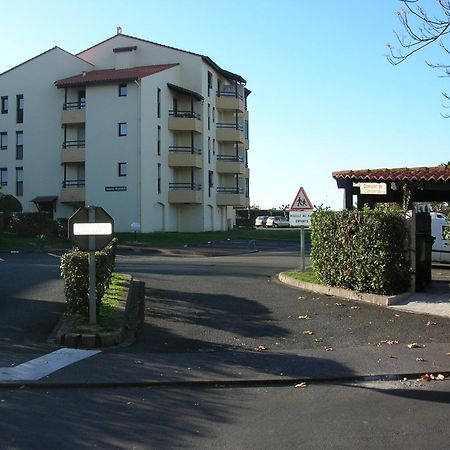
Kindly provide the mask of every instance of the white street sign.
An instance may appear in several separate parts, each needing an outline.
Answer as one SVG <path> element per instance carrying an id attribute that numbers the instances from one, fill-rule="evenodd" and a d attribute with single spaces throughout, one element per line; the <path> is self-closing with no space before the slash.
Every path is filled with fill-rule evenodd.
<path id="1" fill-rule="evenodd" d="M 359 183 L 360 191 L 361 194 L 380 195 L 386 195 L 387 191 L 387 187 L 386 183 Z"/>
<path id="2" fill-rule="evenodd" d="M 73 223 L 73 234 L 82 236 L 85 235 L 112 235 L 112 223 Z"/>
<path id="3" fill-rule="evenodd" d="M 312 212 L 310 211 L 290 211 L 289 214 L 289 222 L 291 227 L 299 227 L 301 226 L 306 227 L 310 227 L 311 225 L 311 216 Z"/>

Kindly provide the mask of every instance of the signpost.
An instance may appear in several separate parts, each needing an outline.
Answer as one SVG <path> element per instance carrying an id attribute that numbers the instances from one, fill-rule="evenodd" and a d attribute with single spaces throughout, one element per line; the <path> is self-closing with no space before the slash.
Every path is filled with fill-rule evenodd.
<path id="1" fill-rule="evenodd" d="M 303 188 L 301 186 L 292 203 L 289 214 L 289 221 L 291 226 L 300 226 L 300 271 L 305 272 L 305 227 L 311 227 L 311 215 L 313 210 L 313 206 Z"/>
<path id="2" fill-rule="evenodd" d="M 102 250 L 112 240 L 113 236 L 114 220 L 103 208 L 94 206 L 80 207 L 69 219 L 68 224 L 68 231 L 69 237 L 82 251 L 88 251 L 89 271 L 89 322 L 92 326 L 96 324 L 96 275 L 95 250 Z"/>

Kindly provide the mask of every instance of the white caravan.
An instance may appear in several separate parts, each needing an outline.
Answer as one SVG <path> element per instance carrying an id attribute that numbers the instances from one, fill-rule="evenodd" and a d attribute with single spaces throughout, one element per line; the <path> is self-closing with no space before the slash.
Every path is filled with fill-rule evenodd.
<path id="1" fill-rule="evenodd" d="M 441 213 L 432 212 L 431 214 L 430 212 L 431 218 L 432 235 L 435 239 L 432 248 L 432 260 L 436 262 L 445 262 L 450 263 L 450 246 L 448 241 L 445 237 L 445 229 L 449 227 L 449 222 L 445 215 Z"/>

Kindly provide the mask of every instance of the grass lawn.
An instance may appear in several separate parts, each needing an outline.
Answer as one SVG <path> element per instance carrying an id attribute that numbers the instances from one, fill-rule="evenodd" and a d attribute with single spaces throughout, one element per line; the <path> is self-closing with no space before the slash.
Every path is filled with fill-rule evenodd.
<path id="1" fill-rule="evenodd" d="M 97 316 L 97 320 L 96 331 L 111 331 L 115 329 L 116 325 L 117 312 L 121 306 L 126 286 L 129 281 L 129 275 L 118 273 L 113 273 L 110 285 L 104 295 L 100 310 Z M 86 331 L 86 330 L 90 331 L 93 327 L 88 324 L 89 320 L 87 316 L 78 314 L 74 316 L 74 331 L 79 332 Z"/>
<path id="2" fill-rule="evenodd" d="M 297 280 L 316 284 L 320 284 L 314 272 L 285 272 L 285 275 Z"/>
<path id="3" fill-rule="evenodd" d="M 174 247 L 186 245 L 201 244 L 211 241 L 223 241 L 229 239 L 256 239 L 295 240 L 299 239 L 299 230 L 295 229 L 287 230 L 247 229 L 235 229 L 237 230 L 209 232 L 193 232 L 189 233 L 181 232 L 165 232 L 143 233 L 116 233 L 119 245 L 135 245 L 161 247 Z M 50 238 L 45 236 L 30 238 L 20 238 L 11 233 L 6 233 L 0 234 L 0 250 L 17 250 L 34 249 L 38 250 L 51 249 L 58 249 L 73 248 L 73 243 L 66 239 Z M 308 240 L 309 238 L 309 231 L 306 234 Z"/>

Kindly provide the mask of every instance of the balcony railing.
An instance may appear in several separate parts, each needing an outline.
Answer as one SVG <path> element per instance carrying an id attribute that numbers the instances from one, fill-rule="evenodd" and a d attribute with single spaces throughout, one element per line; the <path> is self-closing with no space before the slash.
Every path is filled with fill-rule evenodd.
<path id="1" fill-rule="evenodd" d="M 202 190 L 202 185 L 198 183 L 182 183 L 179 182 L 175 183 L 169 183 L 169 189 L 174 190 L 187 190 L 198 191 Z"/>
<path id="2" fill-rule="evenodd" d="M 217 193 L 230 194 L 243 194 L 244 192 L 244 188 L 230 187 L 219 187 L 221 186 L 217 187 Z"/>
<path id="3" fill-rule="evenodd" d="M 63 104 L 63 110 L 72 110 L 81 109 L 85 108 L 86 104 L 86 102 L 84 101 L 79 101 L 75 102 L 67 102 Z"/>
<path id="4" fill-rule="evenodd" d="M 199 148 L 188 146 L 169 146 L 169 152 L 178 153 L 187 153 L 201 155 L 203 151 Z"/>
<path id="5" fill-rule="evenodd" d="M 169 110 L 169 116 L 173 117 L 182 118 L 195 118 L 199 120 L 201 119 L 201 115 L 193 111 L 177 110 Z"/>
<path id="6" fill-rule="evenodd" d="M 216 123 L 216 127 L 218 128 L 229 129 L 234 129 L 243 132 L 244 128 L 243 124 L 229 123 Z"/>
<path id="7" fill-rule="evenodd" d="M 221 87 L 221 89 L 217 91 L 217 96 L 220 97 L 231 97 L 238 98 L 242 100 L 243 100 L 244 96 L 243 87 L 239 85 L 226 85 Z"/>
<path id="8" fill-rule="evenodd" d="M 217 160 L 231 162 L 241 162 L 241 164 L 244 160 L 242 157 L 233 155 L 217 155 Z"/>
<path id="9" fill-rule="evenodd" d="M 85 180 L 81 180 L 80 179 L 76 180 L 65 180 L 62 182 L 62 186 L 63 188 L 78 187 L 84 187 L 85 185 Z"/>
<path id="10" fill-rule="evenodd" d="M 85 140 L 67 140 L 69 141 L 64 141 L 62 147 L 64 148 L 62 149 L 77 148 L 84 148 L 85 146 Z"/>

